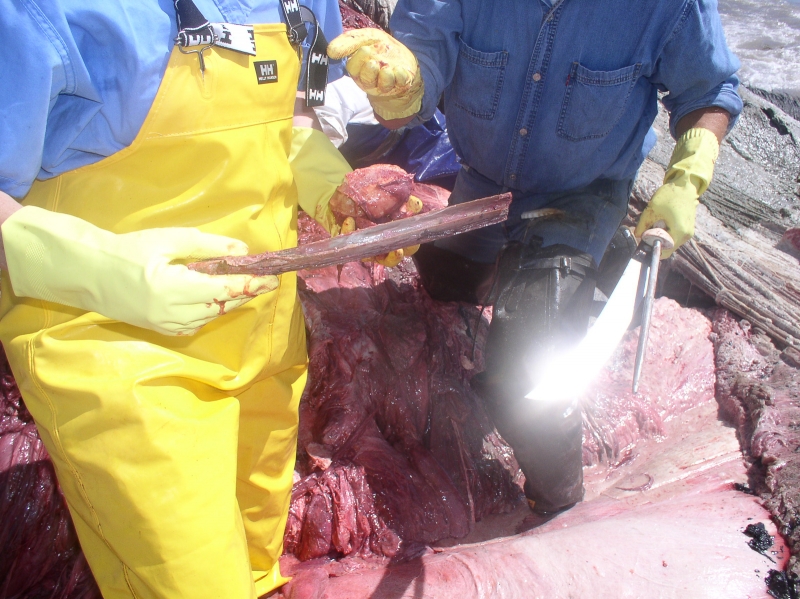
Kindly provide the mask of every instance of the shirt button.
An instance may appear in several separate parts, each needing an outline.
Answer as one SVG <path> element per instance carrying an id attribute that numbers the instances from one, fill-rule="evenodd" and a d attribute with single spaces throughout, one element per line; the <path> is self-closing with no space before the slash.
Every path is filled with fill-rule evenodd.
<path id="1" fill-rule="evenodd" d="M 541 74 L 537 72 L 532 77 L 533 81 L 538 82 L 542 79 L 542 75 Z"/>
<path id="2" fill-rule="evenodd" d="M 528 132 L 526 128 L 523 128 L 519 130 L 519 135 L 522 136 L 526 136 Z"/>
<path id="3" fill-rule="evenodd" d="M 516 174 L 512 174 L 511 173 L 510 178 L 512 181 L 516 180 L 517 177 Z"/>

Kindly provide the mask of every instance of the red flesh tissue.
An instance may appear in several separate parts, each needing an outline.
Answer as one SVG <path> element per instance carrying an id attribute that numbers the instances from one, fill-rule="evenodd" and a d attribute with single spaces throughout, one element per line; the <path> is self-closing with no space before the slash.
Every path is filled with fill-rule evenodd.
<path id="1" fill-rule="evenodd" d="M 422 213 L 440 209 L 447 207 L 450 192 L 438 186 L 420 183 L 413 180 L 413 175 L 407 173 L 401 168 L 393 165 L 377 164 L 350 172 L 332 197 L 329 204 L 339 226 L 349 217 L 353 218 L 357 229 L 365 229 L 376 224 L 413 216 L 407 205 L 408 201 L 413 194 L 422 202 Z"/>
<path id="2" fill-rule="evenodd" d="M 343 29 L 346 32 L 354 29 L 371 28 L 379 28 L 379 26 L 375 23 L 366 15 L 355 10 L 340 0 L 339 7 L 342 19 Z"/>
<path id="3" fill-rule="evenodd" d="M 287 573 L 297 574 L 286 597 L 369 597 L 353 590 L 371 585 L 374 575 L 344 576 L 359 563 L 383 564 L 372 573 L 404 579 L 425 567 L 431 591 L 444 596 L 472 597 L 468 588 L 452 582 L 436 592 L 435 581 L 461 563 L 474 576 L 486 563 L 519 555 L 526 536 L 509 538 L 509 544 L 470 545 L 478 563 L 457 548 L 447 554 L 458 559 L 438 566 L 440 548 L 432 553 L 425 545 L 467 534 L 488 516 L 519 508 L 521 476 L 509 447 L 497 436 L 468 380 L 482 367 L 482 349 L 491 313 L 472 306 L 432 302 L 407 266 L 389 271 L 378 265 L 350 264 L 300 273 L 300 288 L 309 332 L 310 378 L 301 406 L 298 452 L 298 479 L 294 487 L 285 540 Z M 765 358 L 763 343 L 722 310 L 713 325 L 702 314 L 661 299 L 656 304 L 641 394 L 630 394 L 631 371 L 637 336 L 631 332 L 584 399 L 584 460 L 590 477 L 605 479 L 641 459 L 642 445 L 668 436 L 671 421 L 687 411 L 713 402 L 715 377 L 725 412 L 737 423 L 748 450 L 775 465 L 769 480 L 776 493 L 797 484 L 794 473 L 792 390 L 783 404 L 776 387 L 789 385 L 797 369 L 776 357 L 784 371 Z M 8 369 L 3 364 L 0 433 L 0 545 L 0 598 L 94 599 L 100 597 L 79 548 L 50 463 Z M 616 484 L 619 493 L 651 493 L 640 500 L 588 501 L 567 513 L 569 539 L 558 519 L 536 529 L 547 551 L 540 555 L 526 545 L 531 567 L 566 547 L 603 537 L 605 550 L 613 550 L 613 536 L 602 525 L 606 517 L 645 518 L 649 526 L 673 525 L 676 519 L 697 509 L 705 516 L 691 526 L 711 522 L 725 505 L 742 513 L 740 502 L 713 477 L 686 483 L 691 494 L 650 506 L 663 481 L 646 471 Z M 310 218 L 300 218 L 301 243 L 326 235 Z M 530 570 L 528 583 L 543 586 L 553 576 Z M 502 575 L 512 584 L 512 574 L 523 566 L 509 563 Z M 786 495 L 776 495 L 774 511 L 787 504 Z M 387 561 L 400 559 L 405 565 L 391 566 Z M 581 555 L 595 556 L 588 544 Z"/>

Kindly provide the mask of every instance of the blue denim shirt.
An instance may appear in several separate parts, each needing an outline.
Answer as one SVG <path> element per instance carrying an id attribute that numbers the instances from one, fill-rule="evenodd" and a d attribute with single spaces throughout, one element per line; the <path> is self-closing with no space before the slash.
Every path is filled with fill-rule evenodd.
<path id="1" fill-rule="evenodd" d="M 177 34 L 173 0 L 140 0 L 128 2 L 105 0 L 0 0 L 0 124 L 0 190 L 22 199 L 36 178 L 45 179 L 100 160 L 128 146 L 134 140 L 153 102 Z M 207 19 L 216 22 L 247 23 L 277 23 L 283 20 L 279 0 L 195 0 L 195 4 Z M 300 0 L 315 12 L 328 40 L 341 33 L 342 25 L 337 0 Z M 332 63 L 329 75 L 330 80 L 342 75 L 342 66 Z"/>
<path id="2" fill-rule="evenodd" d="M 466 164 L 500 185 L 532 193 L 547 193 L 580 188 L 599 178 L 619 180 L 633 177 L 656 140 L 650 128 L 656 116 L 659 92 L 666 93 L 662 101 L 671 114 L 671 130 L 683 116 L 699 108 L 718 106 L 737 116 L 742 108 L 735 75 L 740 63 L 727 46 L 714 0 L 541 0 L 400 0 L 391 21 L 392 33 L 416 54 L 424 76 L 425 92 L 420 118 L 430 118 L 442 94 L 453 147 Z"/>

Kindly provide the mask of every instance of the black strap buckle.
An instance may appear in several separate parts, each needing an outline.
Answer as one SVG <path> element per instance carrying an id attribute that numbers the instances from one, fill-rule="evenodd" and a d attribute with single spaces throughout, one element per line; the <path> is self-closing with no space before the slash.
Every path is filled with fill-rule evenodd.
<path id="1" fill-rule="evenodd" d="M 281 0 L 281 5 L 287 25 L 287 35 L 291 44 L 298 47 L 306 38 L 307 32 L 301 11 L 301 6 L 297 0 Z"/>
<path id="2" fill-rule="evenodd" d="M 175 42 L 181 52 L 185 54 L 195 53 L 198 55 L 201 75 L 204 75 L 205 67 L 203 52 L 212 46 L 217 39 L 209 21 L 202 14 L 192 0 L 173 0 L 176 12 L 177 27 L 178 31 Z M 185 50 L 190 47 L 197 47 L 193 50 Z"/>

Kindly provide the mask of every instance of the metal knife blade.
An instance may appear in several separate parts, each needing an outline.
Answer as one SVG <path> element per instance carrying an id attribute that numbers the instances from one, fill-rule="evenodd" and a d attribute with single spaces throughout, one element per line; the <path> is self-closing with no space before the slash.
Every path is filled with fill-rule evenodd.
<path id="1" fill-rule="evenodd" d="M 642 315 L 641 326 L 634 369 L 632 388 L 633 393 L 637 393 L 645 357 L 654 302 L 662 247 L 669 249 L 674 248 L 674 241 L 667 231 L 660 227 L 645 231 L 642 239 L 643 243 L 650 245 L 649 271 L 647 277 L 644 300 L 642 306 Z"/>

